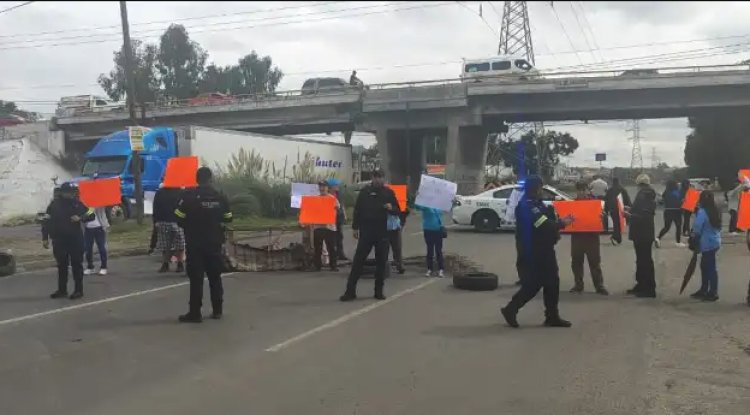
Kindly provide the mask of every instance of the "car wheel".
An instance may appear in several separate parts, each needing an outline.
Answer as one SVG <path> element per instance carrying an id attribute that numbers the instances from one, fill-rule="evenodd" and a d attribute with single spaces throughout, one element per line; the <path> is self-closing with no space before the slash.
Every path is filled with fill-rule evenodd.
<path id="1" fill-rule="evenodd" d="M 498 215 L 491 211 L 481 211 L 476 213 L 473 222 L 475 229 L 480 232 L 494 232 L 497 228 L 499 224 L 499 220 Z"/>
<path id="2" fill-rule="evenodd" d="M 453 284 L 455 288 L 460 289 L 474 291 L 491 291 L 497 289 L 499 280 L 496 274 L 484 272 L 469 272 L 465 273 L 458 273 L 453 276 Z"/>

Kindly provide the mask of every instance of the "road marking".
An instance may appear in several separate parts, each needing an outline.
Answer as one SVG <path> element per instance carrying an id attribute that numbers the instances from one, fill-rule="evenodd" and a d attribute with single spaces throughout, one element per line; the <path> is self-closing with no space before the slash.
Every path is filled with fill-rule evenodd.
<path id="1" fill-rule="evenodd" d="M 305 332 L 282 342 L 270 347 L 265 350 L 267 352 L 277 352 L 286 348 L 318 333 L 335 327 L 345 323 L 357 317 L 367 313 L 385 305 L 405 295 L 412 293 L 438 281 L 440 279 L 431 279 L 418 285 L 400 292 L 383 300 L 349 313 L 336 319 Z"/>
<path id="2" fill-rule="evenodd" d="M 421 232 L 415 232 L 410 234 L 411 236 L 415 236 L 418 235 L 423 234 L 423 231 L 419 231 Z"/>
<path id="3" fill-rule="evenodd" d="M 188 285 L 190 281 L 186 281 L 165 286 L 130 293 L 118 296 L 106 298 L 99 300 L 74 305 L 46 311 L 18 317 L 0 321 L 0 326 L 8 325 L 47 316 L 90 307 L 98 305 L 117 301 L 129 298 L 153 293 Z M 228 273 L 221 276 L 229 276 L 235 273 Z"/>

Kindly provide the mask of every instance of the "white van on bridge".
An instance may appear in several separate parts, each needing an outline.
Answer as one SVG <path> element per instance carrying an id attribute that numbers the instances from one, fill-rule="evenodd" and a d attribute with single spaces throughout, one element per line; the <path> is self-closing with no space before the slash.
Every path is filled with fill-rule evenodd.
<path id="1" fill-rule="evenodd" d="M 463 59 L 461 78 L 463 82 L 495 82 L 525 80 L 532 78 L 538 77 L 540 73 L 528 60 L 522 57 L 508 56 L 501 55 L 489 58 L 470 60 Z"/>

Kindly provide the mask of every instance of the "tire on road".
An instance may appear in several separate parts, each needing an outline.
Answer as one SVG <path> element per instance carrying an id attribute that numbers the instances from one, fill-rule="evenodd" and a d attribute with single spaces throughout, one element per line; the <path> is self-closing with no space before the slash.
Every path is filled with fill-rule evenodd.
<path id="1" fill-rule="evenodd" d="M 468 272 L 466 273 L 458 273 L 453 276 L 453 284 L 455 288 L 472 291 L 491 291 L 498 288 L 498 277 L 496 274 L 485 272 Z"/>
<path id="2" fill-rule="evenodd" d="M 16 263 L 14 255 L 8 251 L 0 250 L 0 277 L 12 275 L 16 272 Z"/>
<path id="3" fill-rule="evenodd" d="M 499 225 L 500 220 L 498 216 L 494 211 L 485 209 L 479 211 L 474 214 L 473 222 L 474 226 L 477 231 L 486 233 L 491 232 L 495 232 Z"/>

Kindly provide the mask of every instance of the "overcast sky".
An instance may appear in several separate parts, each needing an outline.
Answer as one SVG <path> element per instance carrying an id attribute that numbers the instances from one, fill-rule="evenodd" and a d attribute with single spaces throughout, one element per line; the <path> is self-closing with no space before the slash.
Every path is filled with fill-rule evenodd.
<path id="1" fill-rule="evenodd" d="M 209 52 L 209 60 L 223 65 L 235 63 L 238 58 L 254 49 L 261 55 L 270 55 L 285 74 L 279 89 L 299 89 L 305 78 L 319 75 L 347 77 L 353 68 L 366 83 L 393 82 L 458 77 L 461 59 L 493 56 L 497 50 L 503 2 L 481 2 L 482 13 L 479 17 L 479 2 L 128 2 L 132 38 L 155 42 L 170 22 L 184 23 L 192 37 Z M 587 70 L 722 64 L 736 63 L 750 57 L 750 2 L 553 2 L 529 2 L 529 12 L 537 66 L 543 70 L 577 70 L 583 64 Z M 43 102 L 19 102 L 23 108 L 50 113 L 61 95 L 104 94 L 95 82 L 98 75 L 112 68 L 112 53 L 122 43 L 118 2 L 62 2 L 35 2 L 0 15 L 0 99 Z M 569 161 L 573 165 L 594 165 L 594 153 L 607 152 L 609 165 L 630 165 L 631 149 L 625 121 L 584 125 L 552 125 L 548 128 L 568 131 L 580 140 L 581 147 Z M 673 165 L 682 165 L 685 136 L 688 132 L 685 119 L 646 120 L 641 124 L 644 165 L 650 165 L 653 147 L 659 159 Z M 23 2 L 0 2 L 0 11 Z M 359 135 L 354 142 L 368 144 L 370 139 Z"/>

